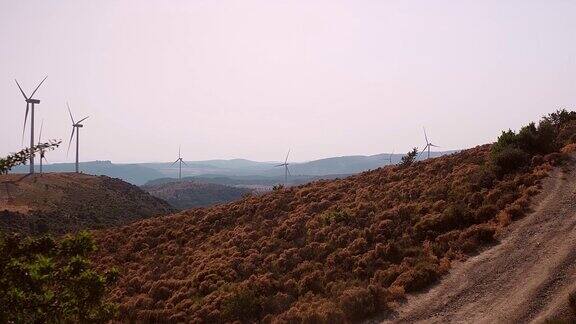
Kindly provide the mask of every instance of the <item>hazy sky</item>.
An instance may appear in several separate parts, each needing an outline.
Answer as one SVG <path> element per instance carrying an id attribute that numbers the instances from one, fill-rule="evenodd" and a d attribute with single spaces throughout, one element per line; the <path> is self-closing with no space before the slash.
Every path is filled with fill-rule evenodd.
<path id="1" fill-rule="evenodd" d="M 140 0 L 94 1 L 0 0 L 0 156 L 20 149 L 25 103 L 14 82 L 15 77 L 29 93 L 46 74 L 50 76 L 35 96 L 43 101 L 36 109 L 37 131 L 44 118 L 44 138 L 61 138 L 65 142 L 61 149 L 46 156 L 52 161 L 73 161 L 73 150 L 67 159 L 66 150 L 71 129 L 65 103 L 69 101 L 77 119 L 90 114 L 81 135 L 81 160 L 111 160 L 117 162 L 174 161 L 180 142 L 186 159 L 243 158 L 258 160 L 280 160 L 290 146 L 296 162 L 337 155 L 401 152 L 423 144 L 422 126 L 426 126 L 433 141 L 446 149 L 464 148 L 493 141 L 501 129 L 522 125 L 560 107 L 576 107 L 576 0 L 551 0 L 353 1 L 295 1 Z"/>

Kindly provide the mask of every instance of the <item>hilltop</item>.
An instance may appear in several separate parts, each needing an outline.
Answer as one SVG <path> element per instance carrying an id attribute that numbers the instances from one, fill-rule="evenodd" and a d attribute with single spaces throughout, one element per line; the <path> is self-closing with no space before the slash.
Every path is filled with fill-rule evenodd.
<path id="1" fill-rule="evenodd" d="M 252 189 L 240 188 L 210 183 L 203 183 L 191 181 L 158 181 L 158 183 L 141 186 L 142 189 L 154 196 L 164 200 L 174 207 L 180 209 L 208 206 L 220 203 L 224 203 L 240 199 L 244 196 L 252 193 Z"/>
<path id="2" fill-rule="evenodd" d="M 0 175 L 0 229 L 4 230 L 36 234 L 48 232 L 53 233 L 63 233 L 88 228 L 93 229 L 126 224 L 132 221 L 160 215 L 165 215 L 176 211 L 170 205 L 160 199 L 154 197 L 137 187 L 120 180 L 103 176 L 93 176 L 84 174 L 68 173 L 43 173 L 45 174 L 24 175 L 18 174 Z"/>

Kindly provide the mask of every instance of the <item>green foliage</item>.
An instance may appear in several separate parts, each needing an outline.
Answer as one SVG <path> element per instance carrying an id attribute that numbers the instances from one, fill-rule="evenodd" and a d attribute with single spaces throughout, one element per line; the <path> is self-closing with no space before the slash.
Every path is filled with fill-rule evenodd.
<path id="1" fill-rule="evenodd" d="M 345 223 L 351 220 L 352 219 L 352 215 L 350 211 L 346 210 L 335 210 L 337 211 L 332 211 L 326 212 L 321 215 L 321 219 L 323 224 L 341 223 Z"/>
<path id="2" fill-rule="evenodd" d="M 411 165 L 415 162 L 416 158 L 418 155 L 418 149 L 415 147 L 404 156 L 401 159 L 400 166 L 402 167 L 406 167 Z"/>
<path id="3" fill-rule="evenodd" d="M 51 140 L 45 143 L 41 143 L 30 148 L 26 148 L 18 152 L 11 154 L 4 158 L 0 158 L 0 174 L 6 174 L 14 167 L 21 164 L 25 164 L 32 154 L 43 151 L 49 150 L 53 150 L 61 144 L 61 140 Z"/>
<path id="4" fill-rule="evenodd" d="M 564 143 L 558 139 L 560 133 L 564 130 L 566 125 L 576 120 L 576 113 L 563 110 L 559 110 L 542 118 L 538 125 L 531 123 L 521 128 L 518 134 L 511 130 L 503 132 L 498 138 L 497 142 L 493 144 L 491 152 L 492 161 L 497 173 L 501 175 L 513 172 L 525 166 L 533 156 L 549 154 L 558 151 Z M 565 133 L 562 137 L 569 137 Z"/>
<path id="5" fill-rule="evenodd" d="M 250 289 L 244 288 L 234 292 L 223 304 L 223 309 L 224 317 L 232 320 L 239 319 L 245 322 L 259 317 L 262 310 L 262 306 L 263 300 L 257 293 Z"/>
<path id="6" fill-rule="evenodd" d="M 88 233 L 82 232 L 75 236 L 67 236 L 58 242 L 49 237 L 27 238 L 14 234 L 0 236 L 0 291 L 7 293 L 0 295 L 0 323 L 14 323 L 97 322 L 104 322 L 113 318 L 116 313 L 116 306 L 103 300 L 107 288 L 117 280 L 118 272 L 115 268 L 102 274 L 92 269 L 88 256 L 96 249 L 96 245 Z"/>

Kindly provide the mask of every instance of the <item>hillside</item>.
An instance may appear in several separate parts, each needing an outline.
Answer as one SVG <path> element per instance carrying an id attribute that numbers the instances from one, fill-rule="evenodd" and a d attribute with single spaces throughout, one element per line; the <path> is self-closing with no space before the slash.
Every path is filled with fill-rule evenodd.
<path id="1" fill-rule="evenodd" d="M 528 205 L 529 197 L 538 191 L 538 184 L 550 167 L 545 161 L 527 171 L 497 179 L 486 167 L 490 146 L 482 146 L 452 155 L 417 163 L 409 168 L 387 167 L 339 180 L 323 181 L 276 191 L 259 197 L 248 197 L 238 202 L 206 209 L 196 209 L 165 217 L 145 220 L 131 225 L 98 233 L 101 249 L 99 259 L 104 265 L 121 266 L 125 272 L 112 297 L 121 303 L 122 314 L 126 318 L 152 321 L 167 318 L 174 320 L 206 322 L 228 319 L 269 320 L 271 316 L 281 321 L 302 320 L 332 322 L 346 319 L 352 321 L 389 309 L 408 292 L 416 291 L 435 281 L 450 268 L 450 263 L 478 250 L 483 244 L 493 242 L 496 230 L 521 215 Z"/>
<path id="2" fill-rule="evenodd" d="M 141 188 L 156 197 L 164 200 L 177 209 L 186 209 L 196 207 L 208 206 L 220 203 L 224 203 L 237 200 L 253 191 L 245 188 L 241 188 L 209 183 L 204 183 L 189 181 L 170 181 L 162 183 L 146 185 L 142 186 Z"/>
<path id="3" fill-rule="evenodd" d="M 495 244 L 509 225 L 530 213 L 532 198 L 542 190 L 543 180 L 560 165 L 568 165 L 569 153 L 576 149 L 576 112 L 559 111 L 543 118 L 538 124 L 532 123 L 515 132 L 510 130 L 502 133 L 494 144 L 481 146 L 438 158 L 396 166 L 388 166 L 342 179 L 318 181 L 304 185 L 279 189 L 263 195 L 209 208 L 188 210 L 174 215 L 137 222 L 128 226 L 96 232 L 101 248 L 97 259 L 102 267 L 119 266 L 123 268 L 123 275 L 110 297 L 120 303 L 122 321 L 235 322 L 316 323 L 357 322 L 377 316 L 393 316 L 407 296 L 423 290 L 436 283 L 456 264 Z M 562 273 L 540 273 L 551 280 L 530 292 L 523 272 L 556 264 L 560 270 L 566 264 L 559 255 L 555 260 L 535 260 L 515 265 L 501 264 L 506 276 L 521 276 L 516 281 L 539 306 L 539 296 L 547 296 Z M 539 234 L 538 224 L 546 220 L 545 213 L 541 213 L 531 227 L 518 236 L 551 237 Z M 530 247 L 531 242 L 519 240 L 511 249 L 516 251 Z M 558 216 L 567 215 L 563 202 L 551 207 Z M 569 221 L 565 230 L 557 232 L 572 235 Z M 553 196 L 553 190 L 547 189 L 542 195 Z M 498 294 L 486 297 L 496 301 Z M 423 303 L 424 313 L 430 304 Z M 455 297 L 452 302 L 465 302 Z"/>
<path id="4" fill-rule="evenodd" d="M 113 178 L 71 173 L 43 173 L 45 174 L 26 175 L 16 174 L 0 175 L 0 229 L 34 234 L 47 232 L 54 233 L 63 233 L 88 228 L 102 228 L 125 224 L 132 221 L 159 215 L 166 215 L 176 210 L 165 202 L 152 196 L 135 186 Z"/>
<path id="5" fill-rule="evenodd" d="M 576 254 L 574 250 L 576 243 L 576 203 L 574 199 L 576 192 L 576 172 L 573 160 L 570 166 L 554 172 L 545 182 L 543 192 L 536 197 L 534 211 L 509 227 L 501 234 L 502 239 L 499 245 L 462 263 L 455 266 L 453 271 L 438 285 L 425 294 L 409 297 L 407 303 L 398 309 L 391 321 L 404 323 L 422 321 L 437 323 L 455 322 L 472 323 L 524 323 L 530 321 L 541 323 L 553 318 L 570 319 L 570 315 L 567 297 L 576 290 L 576 267 Z"/>

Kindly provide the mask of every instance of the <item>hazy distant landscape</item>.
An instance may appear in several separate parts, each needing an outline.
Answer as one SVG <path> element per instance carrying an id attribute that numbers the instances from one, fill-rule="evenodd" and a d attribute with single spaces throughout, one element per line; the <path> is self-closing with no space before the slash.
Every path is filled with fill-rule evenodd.
<path id="1" fill-rule="evenodd" d="M 213 183 L 238 186 L 248 186 L 257 185 L 272 186 L 284 182 L 284 169 L 273 167 L 279 162 L 259 162 L 242 159 L 224 160 L 186 161 L 187 165 L 182 167 L 182 177 L 190 177 L 199 182 Z M 300 163 L 291 163 L 290 168 L 291 176 L 289 180 L 291 184 L 301 184 L 318 179 L 340 177 L 378 168 L 390 164 L 390 157 L 393 164 L 397 164 L 404 154 L 394 154 L 384 153 L 370 156 L 351 156 L 335 157 Z M 109 161 L 80 162 L 82 172 L 94 175 L 104 175 L 121 179 L 136 185 L 143 185 L 158 178 L 178 178 L 178 167 L 169 163 L 141 163 L 123 164 L 113 163 Z M 44 165 L 44 171 L 49 172 L 70 172 L 74 170 L 74 163 L 57 163 Z M 12 173 L 28 173 L 28 166 L 19 166 L 12 169 Z M 455 151 L 445 151 L 441 152 L 431 152 L 431 157 L 436 157 L 457 152 Z M 425 155 L 421 155 L 418 159 L 423 159 Z"/>

